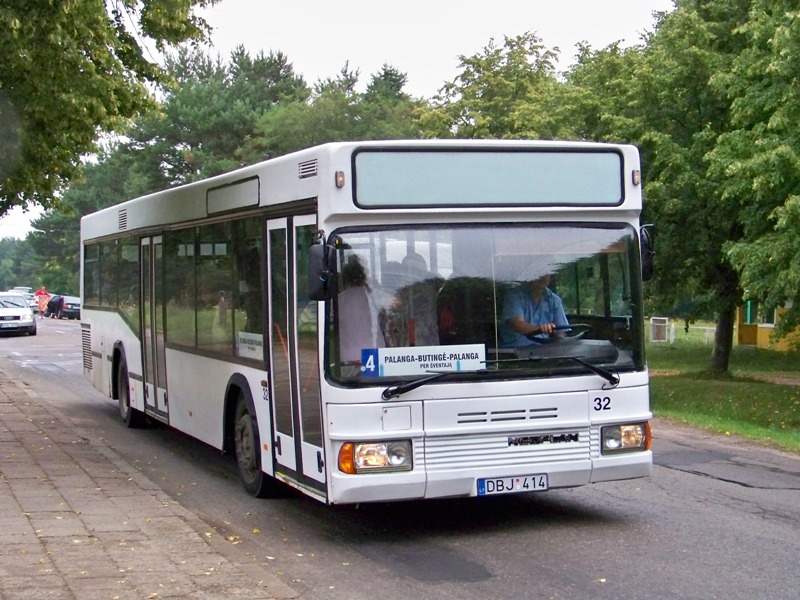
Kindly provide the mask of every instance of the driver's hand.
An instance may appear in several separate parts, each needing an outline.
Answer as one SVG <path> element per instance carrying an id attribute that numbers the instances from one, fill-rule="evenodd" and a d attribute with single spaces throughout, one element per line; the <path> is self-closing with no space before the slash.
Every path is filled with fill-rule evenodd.
<path id="1" fill-rule="evenodd" d="M 557 326 L 553 323 L 545 323 L 539 325 L 539 332 L 548 334 L 552 334 L 555 330 Z"/>

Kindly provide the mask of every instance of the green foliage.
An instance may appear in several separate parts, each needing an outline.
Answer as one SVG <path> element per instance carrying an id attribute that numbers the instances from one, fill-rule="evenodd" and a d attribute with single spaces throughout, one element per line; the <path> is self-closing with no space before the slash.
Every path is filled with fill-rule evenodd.
<path id="1" fill-rule="evenodd" d="M 297 75 L 283 53 L 251 56 L 241 48 L 234 51 L 228 63 L 212 58 L 197 49 L 184 48 L 168 58 L 165 68 L 174 85 L 167 87 L 159 110 L 138 119 L 126 138 L 114 142 L 83 167 L 84 179 L 71 185 L 60 200 L 60 208 L 47 211 L 33 224 L 34 230 L 21 245 L 25 247 L 25 269 L 52 290 L 78 290 L 79 220 L 82 216 L 130 198 L 213 175 L 272 156 L 317 143 L 342 139 L 366 139 L 416 136 L 412 115 L 419 103 L 403 92 L 407 76 L 387 65 L 372 78 L 364 95 L 354 91 L 359 76 L 344 69 L 337 78 L 317 83 L 313 99 L 303 79 Z M 274 143 L 259 133 L 276 127 Z M 0 261 L 7 259 L 0 245 Z"/>
<path id="2" fill-rule="evenodd" d="M 134 158 L 127 153 L 115 152 L 105 152 L 98 157 L 100 161 L 85 165 L 82 182 L 72 184 L 64 194 L 59 208 L 47 211 L 32 223 L 33 231 L 26 237 L 27 254 L 34 259 L 37 279 L 50 290 L 78 295 L 80 289 L 79 282 L 80 217 L 119 201 L 129 191 L 144 191 L 129 188 L 137 184 L 131 183 L 130 174 Z"/>
<path id="3" fill-rule="evenodd" d="M 29 243 L 15 239 L 7 238 L 0 241 L 0 289 L 7 290 L 18 285 L 25 285 L 36 288 L 41 284 L 42 280 L 40 276 L 39 260 Z"/>
<path id="4" fill-rule="evenodd" d="M 734 309 L 741 299 L 739 278 L 725 251 L 727 244 L 742 237 L 739 214 L 720 192 L 721 184 L 708 159 L 720 136 L 730 130 L 730 101 L 711 80 L 728 71 L 746 42 L 737 29 L 746 21 L 748 0 L 726 0 L 704 1 L 686 0 L 677 2 L 678 10 L 660 17 L 657 28 L 644 47 L 621 51 L 615 45 L 596 53 L 584 50 L 568 81 L 580 90 L 582 125 L 585 131 L 596 131 L 604 139 L 624 140 L 637 144 L 642 151 L 646 201 L 644 221 L 656 223 L 657 241 L 656 277 L 648 287 L 651 303 L 664 315 L 688 294 L 693 300 L 687 320 L 714 312 L 719 322 L 711 369 L 721 374 L 727 371 L 732 340 Z"/>
<path id="5" fill-rule="evenodd" d="M 641 117 L 637 86 L 632 85 L 645 67 L 643 49 L 638 47 L 623 49 L 616 43 L 596 51 L 584 44 L 579 45 L 576 64 L 566 74 L 566 85 L 562 86 L 568 96 L 552 109 L 568 113 L 562 120 L 570 123 L 572 138 L 611 142 L 628 142 L 639 137 Z"/>
<path id="6" fill-rule="evenodd" d="M 7 290 L 19 285 L 28 285 L 33 287 L 33 283 L 29 283 L 30 278 L 19 272 L 19 265 L 20 247 L 24 245 L 24 242 L 13 238 L 0 239 L 0 290 Z"/>
<path id="7" fill-rule="evenodd" d="M 789 311 L 781 321 L 778 333 L 788 333 L 800 324 L 800 254 L 797 243 L 800 232 L 800 137 L 797 126 L 800 115 L 800 97 L 797 92 L 797 82 L 800 75 L 800 14 L 795 3 L 784 0 L 757 0 L 751 3 L 748 21 L 740 28 L 748 46 L 736 58 L 730 71 L 716 76 L 715 83 L 731 100 L 732 131 L 722 137 L 713 155 L 724 195 L 739 210 L 744 235 L 728 245 L 728 255 L 741 273 L 745 298 L 760 300 L 770 306 L 789 305 Z"/>
<path id="8" fill-rule="evenodd" d="M 356 90 L 360 72 L 350 70 L 346 64 L 335 78 L 329 78 L 318 82 L 309 100 L 284 103 L 266 113 L 258 120 L 254 132 L 239 151 L 239 156 L 247 163 L 263 160 L 322 143 L 351 140 L 396 139 L 418 138 L 420 134 L 415 115 L 422 105 L 421 101 L 414 100 L 402 91 L 407 79 L 405 74 L 385 63 L 380 71 L 372 76 L 364 94 Z"/>
<path id="9" fill-rule="evenodd" d="M 539 38 L 531 31 L 513 38 L 505 37 L 503 45 L 499 47 L 492 39 L 480 54 L 459 57 L 460 74 L 451 82 L 445 84 L 438 95 L 433 98 L 430 107 L 420 113 L 420 123 L 427 137 L 454 138 L 519 138 L 537 134 L 537 130 L 553 130 L 547 118 L 548 112 L 539 112 L 540 96 L 549 99 L 558 88 L 554 65 L 559 49 L 547 50 Z M 534 124 L 530 118 L 532 113 L 541 114 L 545 124 Z"/>
<path id="10" fill-rule="evenodd" d="M 294 73 L 293 68 L 283 53 L 259 54 L 252 59 L 241 47 L 234 50 L 227 65 L 219 58 L 213 59 L 201 51 L 183 48 L 167 60 L 165 69 L 175 82 L 168 90 L 160 111 L 139 120 L 129 133 L 130 140 L 119 147 L 118 151 L 131 154 L 134 158 L 134 167 L 138 182 L 138 193 L 154 191 L 226 172 L 245 164 L 238 149 L 252 133 L 259 118 L 285 103 L 304 102 L 309 92 L 303 79 Z"/>
<path id="11" fill-rule="evenodd" d="M 0 77 L 0 216 L 16 205 L 38 203 L 46 207 L 55 205 L 57 193 L 81 173 L 81 156 L 94 152 L 98 134 L 121 131 L 130 119 L 154 106 L 147 86 L 165 81 L 161 69 L 146 58 L 138 34 L 128 30 L 128 24 L 134 23 L 159 46 L 203 38 L 207 25 L 192 13 L 195 8 L 212 4 L 217 0 L 121 0 L 114 3 L 109 13 L 103 0 L 7 0 L 0 9 L 0 56 L 4 57 Z"/>

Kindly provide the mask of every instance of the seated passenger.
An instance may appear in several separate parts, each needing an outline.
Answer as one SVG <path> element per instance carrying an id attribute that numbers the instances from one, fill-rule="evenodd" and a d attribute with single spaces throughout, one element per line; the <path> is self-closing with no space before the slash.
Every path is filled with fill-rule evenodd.
<path id="1" fill-rule="evenodd" d="M 437 300 L 441 279 L 428 272 L 427 265 L 424 258 L 416 252 L 411 252 L 403 260 L 402 264 L 406 285 L 398 291 L 394 319 L 397 325 L 397 343 L 402 346 L 431 346 L 439 344 L 439 327 L 437 313 Z"/>
<path id="2" fill-rule="evenodd" d="M 340 355 L 340 363 L 360 364 L 362 349 L 380 348 L 385 346 L 383 336 L 377 324 L 377 318 L 371 295 L 371 289 L 368 284 L 366 272 L 358 256 L 352 255 L 342 268 L 342 289 L 338 296 L 338 312 Z"/>

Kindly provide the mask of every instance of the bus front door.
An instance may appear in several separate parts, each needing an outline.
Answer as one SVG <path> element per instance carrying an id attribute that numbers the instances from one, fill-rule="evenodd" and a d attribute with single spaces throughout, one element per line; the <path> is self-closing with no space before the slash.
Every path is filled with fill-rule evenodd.
<path id="1" fill-rule="evenodd" d="M 316 218 L 312 214 L 268 221 L 269 298 L 270 314 L 270 392 L 274 430 L 273 449 L 274 469 L 283 477 L 325 494 L 325 459 L 323 451 L 319 371 L 317 303 L 308 298 L 307 287 L 308 247 L 312 244 L 316 226 Z"/>
<path id="2" fill-rule="evenodd" d="M 145 413 L 164 422 L 168 422 L 168 398 L 167 394 L 164 325 L 164 308 L 163 289 L 164 275 L 163 236 L 141 238 L 141 267 L 142 319 L 141 328 L 142 336 L 143 378 L 145 397 Z"/>

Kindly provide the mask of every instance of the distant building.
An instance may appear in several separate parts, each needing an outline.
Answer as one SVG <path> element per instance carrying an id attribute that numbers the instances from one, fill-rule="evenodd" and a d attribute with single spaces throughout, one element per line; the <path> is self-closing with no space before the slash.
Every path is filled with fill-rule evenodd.
<path id="1" fill-rule="evenodd" d="M 800 331 L 792 333 L 784 338 L 776 339 L 774 335 L 774 330 L 782 315 L 791 307 L 791 303 L 785 306 L 770 310 L 758 305 L 755 301 L 748 301 L 737 309 L 737 344 L 742 345 L 748 345 L 780 351 L 787 351 L 800 344 Z"/>

